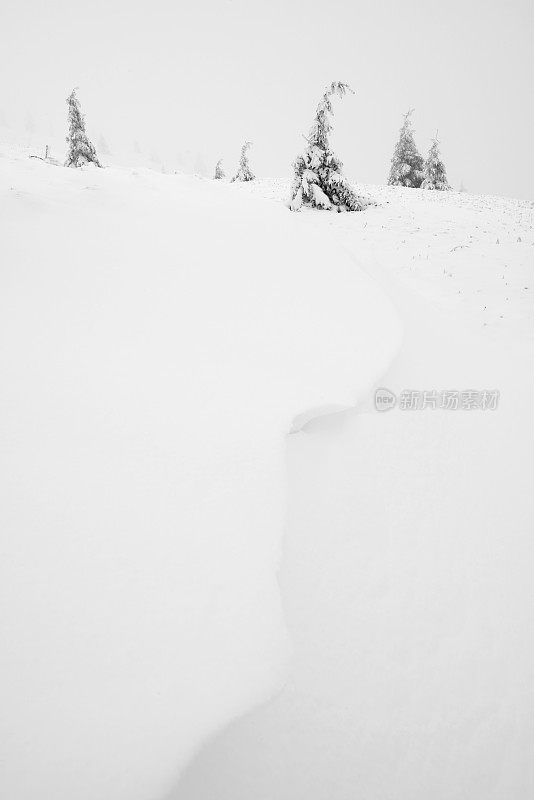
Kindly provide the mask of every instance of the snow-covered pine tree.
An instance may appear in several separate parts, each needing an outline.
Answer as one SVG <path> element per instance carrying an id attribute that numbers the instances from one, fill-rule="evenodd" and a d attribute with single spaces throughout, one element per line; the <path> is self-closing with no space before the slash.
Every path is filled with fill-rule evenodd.
<path id="1" fill-rule="evenodd" d="M 342 163 L 330 149 L 328 137 L 332 127 L 329 116 L 333 114 L 331 99 L 335 94 L 342 98 L 347 91 L 354 92 L 347 84 L 340 82 L 333 82 L 324 94 L 317 108 L 315 119 L 307 139 L 308 145 L 303 155 L 299 156 L 294 163 L 294 178 L 292 184 L 289 208 L 297 212 L 303 205 L 317 208 L 332 209 L 339 211 L 360 211 L 370 203 L 356 194 L 342 173 Z"/>
<path id="2" fill-rule="evenodd" d="M 241 149 L 241 153 L 239 163 L 239 167 L 236 175 L 232 178 L 232 182 L 237 181 L 241 181 L 245 182 L 255 180 L 255 176 L 252 172 L 248 160 L 248 156 L 247 152 L 252 143 L 246 140 Z"/>
<path id="3" fill-rule="evenodd" d="M 220 180 L 225 178 L 225 173 L 222 167 L 222 159 L 219 159 L 215 167 L 214 180 Z"/>
<path id="4" fill-rule="evenodd" d="M 439 143 L 436 131 L 436 135 L 432 142 L 424 167 L 424 177 L 421 188 L 432 190 L 446 191 L 450 189 L 447 179 L 444 165 L 440 158 Z"/>
<path id="5" fill-rule="evenodd" d="M 403 186 L 416 188 L 420 188 L 423 178 L 424 161 L 418 151 L 414 139 L 413 130 L 410 117 L 413 112 L 413 108 L 405 114 L 403 124 L 400 131 L 400 135 L 391 162 L 391 167 L 388 182 L 389 185 Z"/>
<path id="6" fill-rule="evenodd" d="M 101 167 L 97 157 L 95 148 L 86 135 L 84 117 L 81 111 L 80 104 L 76 96 L 74 89 L 66 101 L 69 108 L 68 116 L 69 126 L 69 133 L 66 139 L 68 146 L 68 151 L 65 166 L 70 167 L 80 167 L 88 163 L 92 163 L 99 167 Z"/>

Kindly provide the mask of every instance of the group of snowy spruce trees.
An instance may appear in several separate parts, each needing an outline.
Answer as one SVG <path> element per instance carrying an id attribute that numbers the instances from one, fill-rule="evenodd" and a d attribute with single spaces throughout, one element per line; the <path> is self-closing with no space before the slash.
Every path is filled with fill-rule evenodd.
<path id="1" fill-rule="evenodd" d="M 320 100 L 312 127 L 306 140 L 308 145 L 304 153 L 294 161 L 294 176 L 288 205 L 291 210 L 298 211 L 304 206 L 341 211 L 358 211 L 369 205 L 369 201 L 355 193 L 342 172 L 342 163 L 330 148 L 329 137 L 332 127 L 330 118 L 333 114 L 332 99 L 335 95 L 342 97 L 348 92 L 354 93 L 348 84 L 341 82 L 333 82 Z M 440 156 L 437 135 L 433 138 L 426 162 L 420 155 L 415 144 L 411 119 L 412 109 L 406 113 L 392 160 L 388 185 L 444 191 L 449 189 L 445 168 Z M 250 143 L 246 142 L 242 149 L 239 171 L 232 180 L 246 181 L 255 179 L 248 164 L 247 149 Z M 214 178 L 221 180 L 224 176 L 220 160 L 216 166 Z"/>
<path id="2" fill-rule="evenodd" d="M 437 133 L 432 142 L 426 161 L 424 161 L 415 144 L 411 116 L 414 109 L 410 109 L 405 115 L 399 138 L 393 155 L 388 183 L 390 185 L 445 191 L 450 189 L 447 179 L 444 165 L 440 157 Z"/>
<path id="3" fill-rule="evenodd" d="M 245 182 L 255 180 L 255 176 L 252 171 L 248 159 L 248 150 L 251 146 L 251 142 L 247 141 L 242 145 L 238 169 L 236 175 L 231 180 L 232 182 L 237 181 L 241 181 Z M 222 158 L 217 163 L 215 168 L 214 179 L 217 180 L 223 180 L 226 176 L 226 175 L 222 167 Z"/>
<path id="4" fill-rule="evenodd" d="M 314 122 L 307 138 L 308 145 L 304 153 L 297 158 L 294 164 L 294 176 L 291 188 L 291 195 L 288 205 L 291 210 L 298 211 L 304 206 L 342 211 L 355 211 L 364 209 L 370 202 L 355 193 L 342 172 L 342 163 L 331 150 L 328 138 L 332 128 L 330 118 L 333 113 L 331 98 L 336 95 L 340 97 L 353 90 L 346 83 L 334 82 L 327 89 L 318 105 Z M 242 149 L 239 170 L 232 180 L 247 181 L 255 179 L 248 162 L 247 150 L 250 143 L 246 142 Z M 216 166 L 214 178 L 219 179 L 224 177 L 220 160 Z"/>
<path id="5" fill-rule="evenodd" d="M 329 135 L 332 129 L 331 118 L 333 114 L 332 100 L 334 96 L 342 97 L 348 92 L 354 93 L 348 84 L 341 82 L 333 82 L 322 96 L 317 108 L 314 121 L 308 136 L 306 149 L 294 162 L 294 174 L 288 206 L 292 211 L 299 211 L 303 206 L 340 211 L 360 211 L 371 202 L 356 194 L 344 175 L 342 163 L 330 148 Z M 395 148 L 388 181 L 389 185 L 445 191 L 449 189 L 444 165 L 440 158 L 437 135 L 433 140 L 425 162 L 416 147 L 411 120 L 412 109 L 405 114 L 398 141 Z M 85 129 L 85 121 L 74 89 L 67 100 L 68 108 L 69 132 L 67 137 L 68 151 L 65 166 L 78 167 L 91 163 L 101 168 L 95 148 L 88 138 Z M 247 182 L 255 179 L 248 160 L 248 151 L 252 142 L 246 141 L 242 146 L 238 169 L 231 181 Z M 219 159 L 215 169 L 214 179 L 219 180 L 226 178 Z"/>

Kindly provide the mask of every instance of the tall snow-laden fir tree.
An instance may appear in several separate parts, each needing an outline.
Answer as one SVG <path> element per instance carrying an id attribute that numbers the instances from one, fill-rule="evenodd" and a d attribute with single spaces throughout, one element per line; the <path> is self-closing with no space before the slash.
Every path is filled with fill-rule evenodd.
<path id="1" fill-rule="evenodd" d="M 424 178 L 421 186 L 424 189 L 445 191 L 450 189 L 448 182 L 444 165 L 440 158 L 439 147 L 439 143 L 436 132 L 436 136 L 433 140 L 424 166 Z"/>
<path id="2" fill-rule="evenodd" d="M 65 166 L 70 167 L 80 167 L 88 163 L 92 163 L 99 167 L 101 167 L 97 157 L 95 148 L 86 135 L 84 116 L 81 112 L 80 104 L 76 96 L 74 89 L 66 101 L 69 108 L 68 115 L 69 129 L 69 133 L 66 139 L 68 146 L 68 151 Z"/>
<path id="3" fill-rule="evenodd" d="M 370 203 L 356 194 L 342 173 L 342 163 L 334 154 L 330 148 L 328 137 L 332 129 L 330 117 L 333 113 L 331 98 L 335 95 L 342 97 L 348 92 L 354 93 L 347 83 L 333 82 L 324 94 L 318 105 L 314 122 L 307 138 L 308 146 L 303 155 L 298 156 L 294 164 L 294 177 L 291 188 L 289 208 L 297 212 L 303 205 L 316 208 L 333 209 L 340 211 L 358 211 L 366 207 Z"/>
<path id="4" fill-rule="evenodd" d="M 413 130 L 410 117 L 413 112 L 413 108 L 405 114 L 403 124 L 400 131 L 400 135 L 393 155 L 388 183 L 390 185 L 411 187 L 416 188 L 420 188 L 423 178 L 424 161 L 418 151 L 414 139 Z"/>
<path id="5" fill-rule="evenodd" d="M 237 181 L 241 181 L 245 182 L 255 180 L 255 176 L 252 172 L 248 160 L 248 154 L 247 152 L 252 143 L 246 140 L 241 149 L 241 153 L 239 163 L 239 167 L 236 175 L 232 178 L 232 182 Z"/>
<path id="6" fill-rule="evenodd" d="M 215 168 L 214 179 L 216 180 L 220 180 L 225 178 L 225 173 L 222 167 L 222 159 L 219 159 L 217 163 Z"/>

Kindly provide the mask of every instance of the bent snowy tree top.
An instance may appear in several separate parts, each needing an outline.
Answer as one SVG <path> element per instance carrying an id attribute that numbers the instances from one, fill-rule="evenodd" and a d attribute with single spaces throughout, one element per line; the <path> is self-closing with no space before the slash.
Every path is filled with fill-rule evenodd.
<path id="1" fill-rule="evenodd" d="M 294 163 L 295 172 L 291 190 L 289 206 L 291 210 L 298 211 L 303 206 L 327 209 L 334 208 L 338 211 L 360 211 L 370 203 L 356 194 L 342 173 L 343 164 L 334 154 L 330 148 L 328 137 L 332 127 L 329 115 L 333 114 L 331 99 L 335 94 L 343 98 L 347 91 L 354 93 L 348 84 L 334 81 L 324 94 L 317 108 L 315 119 L 307 139 L 308 146 L 304 154 L 298 157 Z"/>

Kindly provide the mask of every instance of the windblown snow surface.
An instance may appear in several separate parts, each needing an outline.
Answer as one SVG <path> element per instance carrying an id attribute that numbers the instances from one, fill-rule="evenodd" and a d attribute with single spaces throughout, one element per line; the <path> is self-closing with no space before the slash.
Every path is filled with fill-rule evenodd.
<path id="1" fill-rule="evenodd" d="M 374 410 L 371 396 L 360 396 L 355 410 L 313 422 L 289 441 L 289 518 L 280 579 L 284 608 L 295 652 L 286 687 L 274 699 L 235 722 L 195 758 L 168 800 L 355 800 L 527 800 L 534 797 L 534 467 L 534 249 L 533 204 L 498 198 L 381 187 L 359 187 L 379 203 L 360 214 L 302 213 L 294 224 L 306 234 L 321 232 L 333 245 L 343 244 L 357 268 L 372 274 L 393 301 L 403 321 L 404 333 L 401 350 L 378 382 L 398 395 L 403 390 L 500 390 L 498 410 Z M 238 189 L 244 193 L 280 200 L 286 193 L 284 184 L 262 182 Z"/>
<path id="2" fill-rule="evenodd" d="M 288 667 L 288 643 L 276 575 L 287 514 L 287 433 L 318 413 L 353 406 L 383 374 L 400 346 L 400 319 L 386 295 L 338 243 L 299 226 L 283 204 L 249 196 L 229 184 L 120 168 L 68 170 L 9 151 L 0 158 L 1 355 L 0 360 L 2 669 L 1 686 L 2 796 L 14 800 L 151 800 L 168 793 L 184 765 L 207 737 L 281 687 Z"/>
<path id="3" fill-rule="evenodd" d="M 534 795 L 534 599 L 533 566 L 534 235 L 531 204 L 506 199 L 383 187 L 357 187 L 378 202 L 360 214 L 290 213 L 283 205 L 288 186 L 278 181 L 233 185 L 136 169 L 65 170 L 9 152 L 0 159 L 2 531 L 3 551 L 2 794 L 12 800 L 324 800 L 526 800 Z M 499 407 L 488 411 L 374 411 L 374 387 L 402 390 L 500 390 Z"/>

